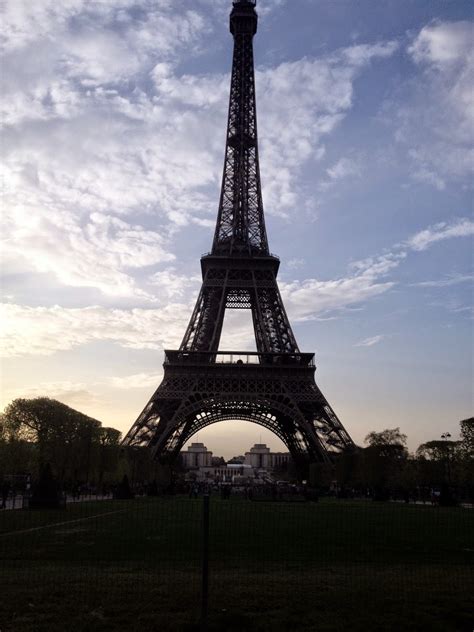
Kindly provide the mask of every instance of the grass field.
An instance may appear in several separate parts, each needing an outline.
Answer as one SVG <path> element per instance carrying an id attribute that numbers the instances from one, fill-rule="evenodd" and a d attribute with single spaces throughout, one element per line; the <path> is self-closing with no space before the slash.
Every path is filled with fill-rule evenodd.
<path id="1" fill-rule="evenodd" d="M 210 631 L 303 630 L 443 630 L 473 630 L 474 556 L 474 511 L 356 501 L 325 501 L 315 504 L 250 502 L 236 498 L 226 502 L 212 497 L 210 519 Z M 0 514 L 0 632 L 119 631 L 193 630 L 199 617 L 202 499 L 174 498 L 77 503 L 60 512 L 7 511 Z"/>

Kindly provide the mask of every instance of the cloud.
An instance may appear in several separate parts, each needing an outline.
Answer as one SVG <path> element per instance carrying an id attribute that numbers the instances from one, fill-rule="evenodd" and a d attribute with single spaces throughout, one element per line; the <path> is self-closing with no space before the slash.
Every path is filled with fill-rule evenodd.
<path id="1" fill-rule="evenodd" d="M 50 308 L 40 307 L 29 307 L 12 304 L 3 304 L 1 312 L 2 318 L 1 347 L 5 357 L 28 355 L 49 355 L 59 351 L 65 351 L 97 341 L 109 341 L 130 349 L 144 349 L 161 350 L 165 348 L 176 348 L 180 343 L 188 322 L 191 306 L 182 304 L 169 304 L 159 309 L 141 309 L 123 310 L 98 307 L 76 308 L 71 309 L 55 306 Z"/>
<path id="2" fill-rule="evenodd" d="M 87 0 L 66 0 L 62 2 L 47 0 L 32 4 L 27 0 L 7 0 L 4 5 L 2 47 L 7 52 L 17 51 L 40 44 L 56 36 L 54 44 L 67 54 L 66 68 L 70 67 L 70 59 L 79 66 L 81 75 L 89 69 L 94 70 L 104 63 L 113 64 L 107 73 L 124 61 L 123 68 L 129 69 L 121 56 L 113 60 L 118 51 L 128 52 L 132 59 L 153 51 L 173 55 L 181 47 L 194 43 L 197 34 L 206 28 L 203 18 L 193 7 L 195 3 L 177 1 L 174 5 L 162 0 L 116 0 L 112 3 L 104 2 L 91 3 Z M 176 10 L 180 12 L 176 20 Z"/>
<path id="3" fill-rule="evenodd" d="M 201 276 L 197 275 L 191 276 L 186 276 L 178 273 L 175 268 L 168 268 L 155 273 L 148 279 L 148 283 L 156 286 L 156 290 L 161 302 L 180 300 L 192 290 L 197 292 L 202 281 Z"/>
<path id="4" fill-rule="evenodd" d="M 442 288 L 460 284 L 474 281 L 474 275 L 470 274 L 463 274 L 455 273 L 440 279 L 434 280 L 425 281 L 412 284 L 412 286 L 421 287 L 433 287 Z"/>
<path id="5" fill-rule="evenodd" d="M 216 13 L 220 20 L 228 17 L 231 6 L 229 0 L 198 0 L 198 2 Z M 257 5 L 257 12 L 259 16 L 264 16 L 273 12 L 286 4 L 287 0 L 264 0 L 264 2 L 259 2 Z"/>
<path id="6" fill-rule="evenodd" d="M 60 351 L 65 351 L 100 340 L 112 342 L 126 348 L 159 350 L 178 347 L 186 328 L 193 303 L 165 303 L 163 307 L 152 309 L 111 309 L 99 306 L 70 309 L 58 306 L 50 307 L 30 307 L 8 303 L 2 306 L 2 319 L 1 344 L 4 356 L 47 355 Z M 306 279 L 280 283 L 280 289 L 291 320 L 297 322 L 328 318 L 333 313 L 355 307 L 392 289 L 397 282 L 387 279 L 387 275 L 397 268 L 411 251 L 423 251 L 439 241 L 474 234 L 474 224 L 468 220 L 459 220 L 451 224 L 441 223 L 415 234 L 402 244 L 395 245 L 392 252 L 351 263 L 348 276 L 332 280 Z M 254 344 L 252 324 L 241 310 L 227 310 L 221 348 L 253 348 Z M 154 277 L 154 281 L 161 281 L 165 291 L 172 293 L 175 288 L 178 295 L 187 294 L 187 288 L 198 280 L 193 278 L 188 281 L 170 269 L 162 276 Z"/>
<path id="7" fill-rule="evenodd" d="M 412 56 L 416 63 L 427 63 L 442 67 L 455 64 L 472 54 L 473 50 L 472 43 L 472 24 L 466 21 L 452 22 L 451 23 L 436 21 L 424 27 L 423 27 L 407 50 Z"/>
<path id="8" fill-rule="evenodd" d="M 430 306 L 435 308 L 439 311 L 441 309 L 447 310 L 449 312 L 455 314 L 468 314 L 472 318 L 474 318 L 474 307 L 471 302 L 467 305 L 462 301 L 453 297 L 443 298 L 443 301 L 434 301 L 430 303 Z"/>
<path id="9" fill-rule="evenodd" d="M 327 174 L 331 180 L 336 181 L 347 177 L 355 175 L 360 175 L 360 169 L 355 161 L 349 158 L 342 158 L 336 163 L 327 169 Z"/>
<path id="10" fill-rule="evenodd" d="M 100 307 L 75 308 L 51 307 L 30 307 L 12 304 L 3 304 L 0 311 L 2 326 L 0 334 L 0 345 L 3 357 L 13 357 L 27 355 L 49 355 L 61 351 L 68 351 L 78 347 L 98 341 L 108 341 L 129 349 L 141 350 L 145 349 L 158 350 L 178 348 L 186 329 L 193 305 L 176 303 L 157 309 L 111 309 Z M 253 333 L 250 315 L 239 310 L 227 310 L 222 343 L 229 348 L 244 349 L 252 345 Z"/>
<path id="11" fill-rule="evenodd" d="M 197 11 L 161 1 L 119 0 L 113 3 L 93 3 L 72 0 L 61 3 L 46 0 L 38 4 L 17 0 L 6 3 L 3 23 L 4 71 L 2 75 L 3 112 L 4 204 L 8 238 L 3 250 L 8 259 L 8 272 L 14 274 L 28 262 L 32 271 L 52 272 L 62 285 L 92 287 L 112 296 L 146 296 L 135 279 L 140 268 L 174 260 L 169 250 L 170 227 L 191 221 L 206 226 L 206 219 L 198 216 L 202 209 L 209 212 L 200 188 L 213 180 L 215 175 L 202 139 L 208 131 L 203 129 L 185 151 L 185 139 L 193 136 L 188 127 L 198 128 L 197 119 L 189 121 L 183 113 L 159 104 L 160 95 L 153 90 L 148 77 L 158 63 L 173 64 L 185 50 L 188 56 L 196 51 L 209 27 Z M 155 225 L 150 229 L 146 216 L 156 212 Z M 182 206 L 193 209 L 198 217 L 182 212 Z M 180 190 L 190 191 L 179 197 Z"/>
<path id="12" fill-rule="evenodd" d="M 389 272 L 398 266 L 405 257 L 405 253 L 390 253 L 385 255 L 356 262 L 350 265 L 350 272 L 348 276 L 337 279 L 325 281 L 314 279 L 279 283 L 285 305 L 291 320 L 298 322 L 316 319 L 322 316 L 324 318 L 329 313 L 346 309 L 363 303 L 370 299 L 386 292 L 393 288 L 396 282 L 383 279 Z"/>
<path id="13" fill-rule="evenodd" d="M 292 269 L 296 269 L 299 268 L 304 265 L 304 259 L 298 258 L 292 258 L 287 261 L 287 266 Z"/>
<path id="14" fill-rule="evenodd" d="M 174 260 L 173 243 L 177 232 L 213 227 L 222 170 L 222 156 L 230 74 L 179 74 L 178 64 L 207 45 L 209 29 L 216 27 L 212 19 L 204 20 L 201 3 L 123 0 L 113 3 L 90 3 L 83 1 L 29 3 L 19 0 L 6 6 L 4 46 L 8 58 L 3 75 L 3 129 L 5 233 L 4 267 L 12 276 L 28 267 L 31 272 L 47 272 L 64 286 L 93 288 L 112 297 L 154 298 L 142 285 L 153 274 L 166 274 L 155 267 Z M 323 139 L 332 132 L 352 107 L 354 80 L 373 60 L 386 58 L 395 52 L 395 42 L 351 46 L 320 58 L 308 58 L 256 70 L 259 109 L 265 112 L 260 128 L 262 169 L 267 212 L 284 215 L 306 204 L 300 181 L 303 165 L 324 155 Z M 339 177 L 344 163 L 334 167 L 333 177 Z"/>
<path id="15" fill-rule="evenodd" d="M 157 387 L 161 382 L 163 377 L 163 373 L 141 373 L 132 375 L 117 377 L 109 377 L 106 382 L 106 383 L 114 388 L 121 389 L 133 389 Z"/>
<path id="16" fill-rule="evenodd" d="M 370 347 L 375 345 L 382 341 L 385 337 L 384 335 L 375 335 L 377 336 L 370 337 L 363 340 L 355 344 L 354 346 L 359 347 Z"/>
<path id="17" fill-rule="evenodd" d="M 405 104 L 394 103 L 390 114 L 397 122 L 398 127 L 396 135 L 398 142 L 408 147 L 408 154 L 411 161 L 411 174 L 413 179 L 441 190 L 445 189 L 448 183 L 470 182 L 474 163 L 474 153 L 472 146 L 474 123 L 474 109 L 471 104 L 474 87 L 474 56 L 472 44 L 472 24 L 466 21 L 452 22 L 435 21 L 422 28 L 412 40 L 407 50 L 420 73 L 416 81 L 409 84 L 409 91 L 405 96 Z"/>
<path id="18" fill-rule="evenodd" d="M 337 279 L 325 281 L 313 279 L 280 283 L 280 287 L 290 318 L 296 322 L 316 319 L 352 306 L 356 306 L 387 292 L 393 288 L 396 281 L 386 279 L 387 275 L 396 269 L 409 255 L 410 251 L 423 251 L 440 241 L 457 237 L 462 237 L 474 234 L 474 223 L 466 219 L 459 219 L 449 224 L 445 222 L 437 224 L 417 233 L 401 244 L 394 245 L 391 252 L 353 262 L 349 268 L 350 275 Z"/>
<path id="19" fill-rule="evenodd" d="M 16 388 L 9 391 L 5 395 L 4 399 L 9 400 L 20 398 L 48 397 L 59 400 L 72 406 L 76 406 L 89 405 L 98 403 L 100 399 L 97 395 L 90 391 L 86 384 L 67 381 L 60 381 L 56 382 L 40 382 L 33 386 L 28 386 L 21 388 Z"/>
<path id="20" fill-rule="evenodd" d="M 361 168 L 357 160 L 349 157 L 343 157 L 334 164 L 326 169 L 326 179 L 320 182 L 318 186 L 321 191 L 324 191 L 330 188 L 340 181 L 347 178 L 361 177 Z"/>
<path id="21" fill-rule="evenodd" d="M 421 162 L 412 173 L 412 178 L 421 183 L 425 183 L 431 185 L 439 191 L 442 191 L 446 189 L 446 180 L 428 167 L 425 162 L 422 156 L 420 156 L 419 152 L 415 150 L 410 150 L 407 154 L 416 162 Z"/>
<path id="22" fill-rule="evenodd" d="M 397 48 L 397 43 L 392 41 L 367 45 L 360 45 L 341 49 L 329 55 L 317 59 L 306 58 L 293 62 L 286 62 L 275 68 L 260 69 L 256 75 L 259 110 L 265 112 L 259 128 L 262 162 L 264 166 L 264 196 L 266 207 L 273 213 L 285 214 L 290 210 L 304 205 L 304 201 L 298 199 L 300 168 L 311 160 L 320 160 L 325 153 L 324 138 L 338 126 L 350 110 L 353 102 L 354 82 L 361 72 L 373 61 L 391 56 Z"/>
<path id="23" fill-rule="evenodd" d="M 83 220 L 64 210 L 50 207 L 36 208 L 26 200 L 23 204 L 16 206 L 14 215 L 7 209 L 3 217 L 8 228 L 3 243 L 3 256 L 7 261 L 6 268 L 10 267 L 12 261 L 22 261 L 23 267 L 27 262 L 35 271 L 53 273 L 62 284 L 76 287 L 94 287 L 111 296 L 135 296 L 150 299 L 154 298 L 138 287 L 128 271 L 174 260 L 174 255 L 167 251 L 167 243 L 161 234 L 127 222 L 112 216 L 96 212 Z"/>
<path id="24" fill-rule="evenodd" d="M 461 219 L 450 224 L 443 222 L 434 225 L 417 233 L 407 240 L 406 245 L 410 248 L 416 251 L 421 251 L 426 249 L 436 242 L 455 237 L 462 237 L 474 235 L 474 222 L 468 219 Z"/>

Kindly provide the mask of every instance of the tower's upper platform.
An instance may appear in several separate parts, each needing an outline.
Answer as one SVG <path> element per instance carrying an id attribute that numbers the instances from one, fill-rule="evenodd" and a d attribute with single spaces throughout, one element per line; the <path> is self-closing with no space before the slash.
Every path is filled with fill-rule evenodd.
<path id="1" fill-rule="evenodd" d="M 233 3 L 233 8 L 230 17 L 230 30 L 233 35 L 240 33 L 250 33 L 254 36 L 257 31 L 258 16 L 255 10 L 256 0 L 235 0 Z"/>

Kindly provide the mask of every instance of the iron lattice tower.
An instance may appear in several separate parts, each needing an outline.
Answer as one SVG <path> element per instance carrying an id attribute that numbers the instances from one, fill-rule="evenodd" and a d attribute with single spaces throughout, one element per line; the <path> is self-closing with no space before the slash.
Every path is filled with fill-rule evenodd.
<path id="1" fill-rule="evenodd" d="M 304 469 L 308 463 L 329 461 L 331 454 L 354 446 L 353 442 L 316 384 L 314 354 L 300 352 L 283 304 L 276 279 L 280 260 L 270 254 L 265 226 L 259 166 L 253 51 L 253 38 L 256 33 L 258 19 L 253 0 L 234 0 L 230 20 L 230 30 L 234 38 L 234 48 L 225 159 L 217 223 L 211 252 L 201 258 L 203 282 L 197 302 L 179 350 L 165 350 L 164 375 L 162 382 L 124 439 L 124 445 L 150 447 L 156 457 L 162 460 L 172 460 L 191 436 L 208 425 L 224 420 L 239 419 L 254 422 L 271 430 L 285 443 L 297 465 Z M 226 308 L 251 309 L 257 349 L 255 353 L 218 350 Z"/>

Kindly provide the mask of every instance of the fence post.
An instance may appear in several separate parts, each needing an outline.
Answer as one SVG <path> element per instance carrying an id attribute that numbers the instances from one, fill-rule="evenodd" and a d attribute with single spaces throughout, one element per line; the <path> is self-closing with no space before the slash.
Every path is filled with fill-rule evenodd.
<path id="1" fill-rule="evenodd" d="M 209 573 L 209 513 L 210 501 L 209 492 L 206 492 L 203 497 L 202 532 L 202 574 L 201 597 L 201 630 L 204 631 L 207 629 L 208 608 L 208 595 Z"/>

